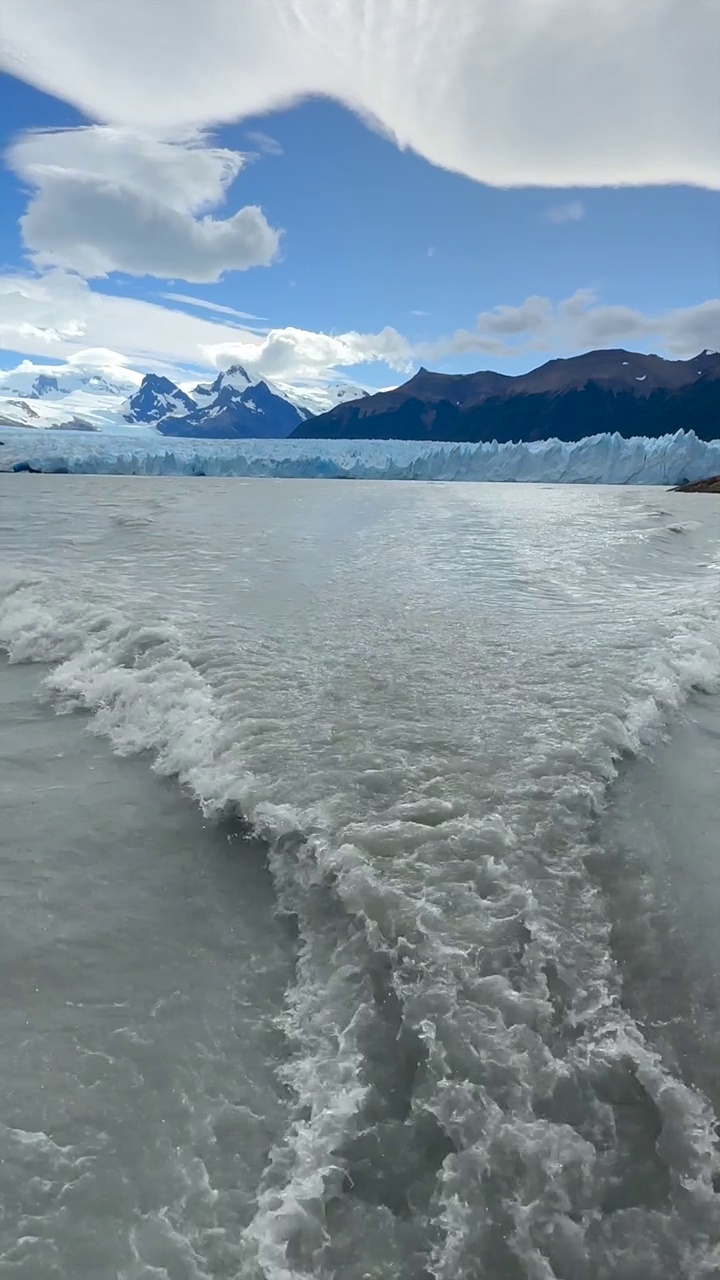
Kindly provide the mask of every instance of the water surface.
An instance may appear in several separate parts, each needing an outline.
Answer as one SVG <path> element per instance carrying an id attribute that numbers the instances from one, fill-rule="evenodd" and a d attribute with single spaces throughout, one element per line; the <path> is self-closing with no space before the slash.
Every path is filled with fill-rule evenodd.
<path id="1" fill-rule="evenodd" d="M 703 1280 L 720 1274 L 717 1117 L 718 713 L 720 662 L 720 512 L 709 498 L 602 488 L 0 476 L 0 639 L 11 661 L 0 670 L 2 714 L 4 1079 L 2 1275 L 107 1280 L 215 1278 L 359 1280 Z"/>

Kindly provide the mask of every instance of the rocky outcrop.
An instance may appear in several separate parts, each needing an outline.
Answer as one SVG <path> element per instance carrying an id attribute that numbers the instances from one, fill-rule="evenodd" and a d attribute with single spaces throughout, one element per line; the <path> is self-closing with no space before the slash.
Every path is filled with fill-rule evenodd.
<path id="1" fill-rule="evenodd" d="M 673 489 L 672 492 L 693 493 L 711 493 L 720 494 L 720 475 L 711 477 L 698 481 L 685 483 Z"/>

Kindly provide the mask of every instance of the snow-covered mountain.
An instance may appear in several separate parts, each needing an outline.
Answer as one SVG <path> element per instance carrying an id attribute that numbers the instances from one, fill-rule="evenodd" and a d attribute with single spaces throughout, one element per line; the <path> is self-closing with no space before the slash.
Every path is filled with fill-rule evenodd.
<path id="1" fill-rule="evenodd" d="M 159 432 L 164 435 L 204 438 L 283 438 L 308 418 L 369 393 L 363 389 L 346 383 L 296 385 L 256 377 L 237 364 L 206 381 L 177 383 L 156 373 L 144 375 L 121 364 L 82 363 L 73 359 L 62 365 L 39 365 L 25 359 L 17 369 L 0 375 L 0 426 L 108 432 Z"/>
<path id="2" fill-rule="evenodd" d="M 173 394 L 178 402 L 163 414 L 157 414 L 150 402 L 149 376 L 129 402 L 131 412 L 138 414 L 132 420 L 153 421 L 161 435 L 200 438 L 280 438 L 288 436 L 309 415 L 307 410 L 300 407 L 270 381 L 251 376 L 241 365 L 235 365 L 217 375 L 212 383 L 195 385 L 189 394 L 165 380 L 163 395 L 166 400 Z M 152 418 L 139 416 L 150 411 L 154 412 Z"/>
<path id="3" fill-rule="evenodd" d="M 66 408 L 65 415 L 56 415 L 55 406 L 51 406 L 50 416 L 40 411 L 27 399 L 0 397 L 0 427 L 18 427 L 41 428 L 52 430 L 97 431 L 98 426 L 86 418 L 80 417 L 71 406 Z M 48 406 L 42 406 L 43 410 Z"/>
<path id="4" fill-rule="evenodd" d="M 196 407 L 194 400 L 166 377 L 154 374 L 147 374 L 143 379 L 141 385 L 127 400 L 123 406 L 123 418 L 130 423 L 138 423 L 153 424 L 172 414 L 180 415 L 192 412 Z"/>
<path id="5" fill-rule="evenodd" d="M 340 404 L 368 397 L 371 393 L 367 390 L 356 385 L 337 381 L 329 384 L 315 384 L 300 386 L 295 386 L 275 381 L 274 386 L 289 400 L 311 417 L 327 412 Z"/>
<path id="6" fill-rule="evenodd" d="M 69 363 L 57 366 L 38 366 L 27 360 L 12 372 L 0 374 L 0 396 L 12 395 L 27 400 L 45 399 L 50 400 L 80 392 L 88 395 L 126 397 L 137 389 L 143 376 L 121 366 L 100 367 Z"/>
<path id="7" fill-rule="evenodd" d="M 61 365 L 40 365 L 26 359 L 16 369 L 0 374 L 0 423 L 38 429 L 89 430 L 117 430 L 123 427 L 121 404 L 140 386 L 142 375 L 119 364 L 100 365 L 71 360 Z"/>

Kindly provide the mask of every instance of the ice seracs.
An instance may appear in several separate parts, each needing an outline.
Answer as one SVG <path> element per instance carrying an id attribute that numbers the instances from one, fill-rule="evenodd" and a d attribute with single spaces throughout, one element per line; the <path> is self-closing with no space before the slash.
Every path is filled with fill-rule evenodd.
<path id="1" fill-rule="evenodd" d="M 548 483 L 674 485 L 720 474 L 720 441 L 702 441 L 691 431 L 655 438 L 624 438 L 617 433 L 593 436 L 574 443 L 555 440 L 516 444 L 441 444 L 415 441 L 209 440 L 163 438 L 155 433 L 127 430 L 126 436 L 17 430 L 1 428 L 0 468 L 104 474 L 240 476 L 404 480 L 544 482 Z"/>

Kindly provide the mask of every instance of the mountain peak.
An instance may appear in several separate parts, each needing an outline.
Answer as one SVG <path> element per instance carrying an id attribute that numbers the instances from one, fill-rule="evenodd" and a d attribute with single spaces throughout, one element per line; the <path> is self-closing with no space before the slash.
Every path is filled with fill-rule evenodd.
<path id="1" fill-rule="evenodd" d="M 39 374 L 33 383 L 32 389 L 31 398 L 37 398 L 54 393 L 59 395 L 60 389 L 57 377 L 51 375 Z"/>
<path id="2" fill-rule="evenodd" d="M 195 409 L 195 402 L 169 379 L 161 375 L 150 373 L 145 375 L 139 388 L 125 403 L 123 415 L 126 421 L 137 423 L 155 423 L 169 414 L 178 413 L 189 413 Z"/>
<path id="3" fill-rule="evenodd" d="M 306 411 L 296 406 L 288 396 L 264 380 L 252 378 L 241 365 L 236 364 L 218 374 L 211 385 L 198 384 L 190 395 L 165 377 L 155 374 L 146 375 L 139 389 L 124 405 L 125 421 L 154 425 L 163 435 L 196 438 L 268 438 L 288 436 L 306 415 Z"/>
<path id="4" fill-rule="evenodd" d="M 167 393 L 177 390 L 176 385 L 167 377 L 153 373 L 149 373 L 144 375 L 139 391 L 144 388 Z"/>

